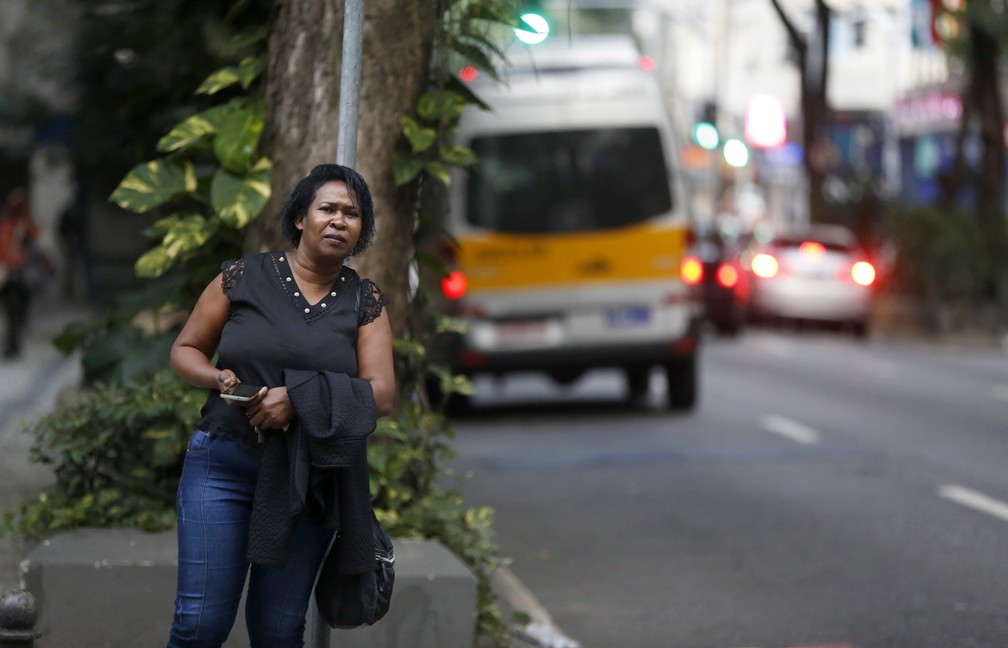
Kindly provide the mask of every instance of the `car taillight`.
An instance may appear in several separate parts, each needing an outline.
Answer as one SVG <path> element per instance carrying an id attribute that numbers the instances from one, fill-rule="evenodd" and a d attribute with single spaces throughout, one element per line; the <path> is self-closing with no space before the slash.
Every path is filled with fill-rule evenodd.
<path id="1" fill-rule="evenodd" d="M 719 285 L 724 288 L 732 288 L 738 283 L 739 277 L 738 271 L 732 264 L 721 264 L 716 273 L 716 280 Z"/>
<path id="2" fill-rule="evenodd" d="M 825 256 L 826 252 L 825 248 L 821 243 L 813 241 L 804 241 L 799 247 L 799 252 L 807 257 L 819 259 Z"/>
<path id="3" fill-rule="evenodd" d="M 752 271 L 757 277 L 766 279 L 774 277 L 778 273 L 780 268 L 777 260 L 773 255 L 766 253 L 758 253 L 753 257 L 751 265 Z"/>
<path id="4" fill-rule="evenodd" d="M 703 280 L 703 265 L 699 258 L 692 256 L 687 256 L 682 259 L 680 270 L 682 279 L 685 284 L 692 286 L 698 285 Z"/>
<path id="5" fill-rule="evenodd" d="M 461 271 L 451 271 L 447 277 L 442 278 L 441 285 L 442 292 L 445 297 L 450 300 L 457 300 L 462 298 L 467 292 L 467 278 Z"/>
<path id="6" fill-rule="evenodd" d="M 853 264 L 850 274 L 855 283 L 864 286 L 870 286 L 875 280 L 876 276 L 876 272 L 872 264 L 866 261 L 860 261 Z"/>

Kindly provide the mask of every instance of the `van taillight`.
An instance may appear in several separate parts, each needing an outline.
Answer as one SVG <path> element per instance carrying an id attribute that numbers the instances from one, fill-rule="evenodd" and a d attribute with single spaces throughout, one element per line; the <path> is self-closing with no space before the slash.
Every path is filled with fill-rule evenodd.
<path id="1" fill-rule="evenodd" d="M 467 289 L 467 278 L 461 271 L 451 271 L 447 277 L 442 278 L 441 285 L 442 293 L 447 299 L 454 300 L 458 300 L 465 296 Z"/>
<path id="2" fill-rule="evenodd" d="M 682 259 L 680 270 L 682 279 L 684 283 L 691 286 L 697 285 L 703 280 L 703 265 L 699 258 L 692 256 L 687 256 Z"/>

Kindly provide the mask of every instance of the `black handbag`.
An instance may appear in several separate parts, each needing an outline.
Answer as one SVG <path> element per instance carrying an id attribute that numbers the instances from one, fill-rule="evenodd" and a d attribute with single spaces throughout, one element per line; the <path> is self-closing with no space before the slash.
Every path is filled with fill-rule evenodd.
<path id="1" fill-rule="evenodd" d="M 350 629 L 365 625 L 372 625 L 385 616 L 390 606 L 395 574 L 394 570 L 395 558 L 393 545 L 372 511 L 373 531 L 376 565 L 374 571 L 354 574 L 339 574 L 339 561 L 334 558 L 338 556 L 340 536 L 337 536 L 324 563 L 315 588 L 315 596 L 320 615 L 332 628 Z"/>

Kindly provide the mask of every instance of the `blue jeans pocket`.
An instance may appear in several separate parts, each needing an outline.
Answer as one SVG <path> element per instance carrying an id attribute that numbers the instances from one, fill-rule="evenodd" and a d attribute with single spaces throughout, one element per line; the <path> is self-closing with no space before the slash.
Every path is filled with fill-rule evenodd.
<path id="1" fill-rule="evenodd" d="M 190 438 L 187 448 L 187 453 L 194 454 L 203 454 L 208 453 L 212 444 L 216 437 L 213 433 L 201 430 L 196 430 Z"/>

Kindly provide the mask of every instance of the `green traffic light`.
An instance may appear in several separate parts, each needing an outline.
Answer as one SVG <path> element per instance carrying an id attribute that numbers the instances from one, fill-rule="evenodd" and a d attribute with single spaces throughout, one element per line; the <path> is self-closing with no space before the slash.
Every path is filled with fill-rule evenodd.
<path id="1" fill-rule="evenodd" d="M 514 30 L 517 38 L 525 44 L 533 45 L 543 42 L 549 34 L 550 27 L 544 16 L 537 13 L 530 12 L 520 15 L 520 21 L 523 26 Z"/>
<path id="2" fill-rule="evenodd" d="M 692 136 L 697 145 L 706 150 L 714 150 L 718 148 L 720 141 L 718 130 L 714 125 L 708 122 L 700 122 L 694 125 L 692 132 Z"/>

